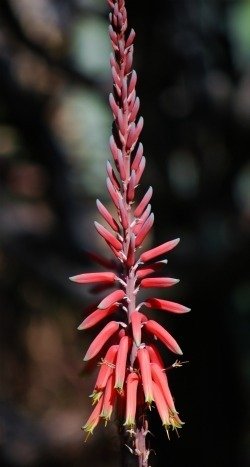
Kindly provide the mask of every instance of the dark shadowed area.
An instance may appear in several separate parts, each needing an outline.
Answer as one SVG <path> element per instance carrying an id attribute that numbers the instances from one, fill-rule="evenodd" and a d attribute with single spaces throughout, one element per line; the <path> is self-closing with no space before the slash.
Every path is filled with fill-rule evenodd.
<path id="1" fill-rule="evenodd" d="M 86 271 L 95 271 L 95 265 L 85 251 L 106 251 L 92 224 L 98 217 L 94 199 L 101 198 L 112 209 L 105 187 L 105 163 L 109 156 L 108 143 L 112 121 L 108 103 L 111 81 L 109 66 L 108 13 L 105 0 L 0 0 L 0 271 L 1 277 L 0 458 L 1 465 L 8 467 L 120 466 L 119 442 L 115 424 L 98 428 L 85 445 L 81 429 L 91 409 L 89 395 L 92 390 L 95 374 L 84 368 L 82 359 L 91 338 L 91 332 L 78 332 L 77 328 L 93 299 L 88 289 L 69 282 L 68 277 Z M 181 368 L 171 370 L 170 383 L 181 418 L 186 422 L 178 438 L 173 432 L 169 442 L 154 409 L 150 416 L 151 444 L 157 455 L 152 452 L 151 467 L 247 467 L 250 460 L 248 410 L 250 362 L 249 341 L 250 286 L 247 279 L 250 223 L 250 2 L 245 0 L 164 0 L 157 2 L 127 1 L 130 26 L 136 29 L 135 67 L 138 73 L 138 93 L 145 122 L 142 138 L 147 160 L 146 170 L 139 193 L 150 185 L 154 187 L 153 208 L 156 220 L 153 233 L 146 244 L 152 246 L 180 236 L 181 243 L 168 258 L 168 275 L 182 279 L 178 287 L 161 295 L 191 307 L 192 312 L 184 316 L 156 316 L 178 338 L 188 363 Z M 166 353 L 166 365 L 173 363 L 172 356 Z"/>

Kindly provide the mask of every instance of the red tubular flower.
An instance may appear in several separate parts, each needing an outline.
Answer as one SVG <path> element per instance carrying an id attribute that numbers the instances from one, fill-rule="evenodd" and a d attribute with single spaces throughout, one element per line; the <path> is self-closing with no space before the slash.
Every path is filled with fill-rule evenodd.
<path id="1" fill-rule="evenodd" d="M 145 396 L 145 402 L 149 404 L 150 405 L 154 399 L 153 395 L 152 384 L 152 380 L 150 362 L 148 351 L 146 348 L 140 348 L 137 353 L 137 356 L 141 373 L 143 389 Z"/>
<path id="2" fill-rule="evenodd" d="M 125 420 L 124 425 L 130 428 L 134 427 L 136 422 L 137 399 L 137 390 L 139 379 L 138 373 L 132 372 L 128 375 L 127 379 L 126 390 L 126 407 Z"/>
<path id="3" fill-rule="evenodd" d="M 115 382 L 114 387 L 120 392 L 122 392 L 125 378 L 125 375 L 127 363 L 127 359 L 129 347 L 129 338 L 126 334 L 125 336 L 121 338 L 119 345 L 116 362 L 115 373 Z"/>
<path id="4" fill-rule="evenodd" d="M 110 419 L 114 408 L 116 396 L 117 394 L 114 388 L 114 374 L 112 373 L 109 378 L 106 385 L 103 400 L 102 410 L 100 416 L 101 417 L 105 420 L 105 425 Z"/>
<path id="5" fill-rule="evenodd" d="M 93 432 L 98 423 L 100 419 L 101 412 L 103 403 L 103 397 L 102 395 L 97 404 L 93 410 L 89 418 L 85 424 L 82 428 L 87 434 L 86 440 L 88 438 L 89 434 L 93 434 Z"/>
<path id="6" fill-rule="evenodd" d="M 104 358 L 100 363 L 100 369 L 98 375 L 93 392 L 90 397 L 92 397 L 94 403 L 99 399 L 103 392 L 106 386 L 108 380 L 111 375 L 114 371 L 115 367 L 114 363 L 116 359 L 118 349 L 118 345 L 112 345 L 108 350 Z"/>
<path id="7" fill-rule="evenodd" d="M 168 260 L 156 260 L 170 251 L 179 243 L 179 238 L 164 243 L 154 248 L 141 252 L 140 248 L 153 226 L 154 216 L 149 203 L 154 190 L 150 186 L 138 204 L 136 200 L 137 187 L 144 172 L 146 161 L 139 138 L 143 127 L 143 118 L 139 115 L 140 101 L 136 94 L 137 75 L 133 67 L 133 43 L 136 32 L 127 30 L 127 14 L 124 0 L 108 0 L 110 8 L 110 21 L 109 34 L 113 51 L 110 61 L 113 84 L 113 92 L 108 96 L 114 120 L 113 131 L 109 144 L 113 162 L 107 162 L 107 189 L 114 206 L 115 214 L 111 214 L 101 201 L 97 199 L 97 208 L 105 223 L 112 229 L 112 233 L 96 221 L 95 227 L 99 235 L 103 238 L 114 255 L 113 262 L 92 253 L 92 258 L 105 268 L 105 272 L 84 273 L 70 278 L 75 282 L 94 285 L 93 291 L 107 294 L 100 299 L 99 304 L 91 307 L 89 314 L 77 329 L 89 329 L 115 312 L 121 316 L 121 321 L 110 320 L 94 339 L 86 353 L 84 360 L 89 361 L 102 351 L 104 345 L 112 338 L 109 349 L 101 360 L 99 373 L 91 397 L 96 406 L 83 428 L 89 435 L 102 417 L 107 424 L 116 405 L 119 410 L 119 416 L 131 434 L 131 452 L 137 454 L 140 465 L 147 465 L 148 451 L 146 438 L 147 428 L 147 410 L 154 400 L 166 431 L 171 426 L 176 429 L 182 425 L 175 408 L 163 362 L 156 344 L 152 344 L 152 335 L 164 343 L 170 351 L 182 355 L 180 347 L 166 329 L 155 321 L 147 318 L 141 311 L 142 307 L 158 309 L 175 313 L 186 313 L 189 309 L 178 303 L 156 298 L 148 298 L 143 302 L 137 300 L 141 290 L 152 287 L 167 288 L 176 284 L 180 280 L 167 277 L 153 277 L 166 264 Z M 107 288 L 114 286 L 118 287 L 108 294 Z M 140 449 L 135 451 L 140 437 Z"/>

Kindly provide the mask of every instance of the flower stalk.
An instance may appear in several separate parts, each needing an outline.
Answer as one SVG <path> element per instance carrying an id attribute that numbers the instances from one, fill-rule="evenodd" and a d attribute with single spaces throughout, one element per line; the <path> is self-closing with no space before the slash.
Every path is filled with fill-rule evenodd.
<path id="1" fill-rule="evenodd" d="M 176 431 L 182 424 L 174 405 L 168 382 L 168 378 L 155 339 L 159 339 L 171 352 L 182 356 L 180 346 L 164 327 L 150 318 L 151 308 L 181 314 L 191 310 L 181 304 L 149 296 L 144 302 L 139 300 L 141 289 L 158 288 L 167 288 L 179 283 L 178 279 L 159 276 L 160 271 L 165 267 L 167 260 L 161 257 L 169 252 L 180 242 L 178 238 L 141 253 L 141 249 L 154 224 L 154 217 L 149 203 L 154 190 L 150 186 L 138 204 L 136 200 L 136 192 L 145 168 L 146 160 L 143 154 L 143 145 L 139 140 L 143 125 L 143 118 L 139 116 L 140 102 L 136 94 L 137 75 L 133 67 L 133 58 L 135 31 L 127 29 L 127 13 L 124 0 L 108 0 L 110 8 L 109 21 L 109 34 L 113 51 L 110 60 L 113 83 L 113 93 L 108 97 L 114 120 L 113 129 L 110 141 L 112 160 L 107 162 L 107 188 L 111 201 L 114 205 L 116 215 L 111 214 L 101 201 L 97 199 L 97 208 L 106 225 L 104 226 L 95 221 L 95 228 L 115 256 L 113 261 L 92 254 L 92 258 L 111 271 L 86 273 L 73 276 L 71 280 L 80 284 L 91 284 L 104 290 L 114 287 L 97 305 L 91 308 L 91 312 L 78 327 L 79 330 L 85 330 L 111 317 L 91 343 L 84 358 L 84 362 L 100 356 L 100 370 L 91 396 L 94 407 L 92 413 L 83 428 L 87 435 L 92 434 L 94 429 L 102 419 L 106 425 L 111 418 L 116 406 L 121 435 L 128 439 L 127 448 L 141 467 L 147 467 L 150 452 L 147 436 L 149 432 L 147 416 L 148 410 L 155 407 L 168 434 L 171 429 Z M 102 355 L 104 345 L 109 347 L 104 357 Z"/>

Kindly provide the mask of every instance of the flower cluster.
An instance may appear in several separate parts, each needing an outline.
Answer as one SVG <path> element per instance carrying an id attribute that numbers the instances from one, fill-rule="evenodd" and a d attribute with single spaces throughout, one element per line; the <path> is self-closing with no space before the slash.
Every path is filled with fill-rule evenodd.
<path id="1" fill-rule="evenodd" d="M 115 261 L 101 260 L 102 264 L 111 269 L 105 272 L 84 273 L 70 278 L 80 284 L 94 284 L 102 290 L 108 290 L 107 294 L 95 307 L 80 325 L 78 329 L 85 330 L 94 326 L 105 318 L 110 317 L 110 320 L 93 340 L 86 353 L 84 362 L 99 356 L 100 362 L 99 373 L 91 396 L 94 409 L 83 428 L 89 435 L 102 418 L 107 424 L 117 405 L 125 427 L 132 431 L 136 429 L 138 418 L 154 402 L 166 430 L 180 428 L 182 424 L 175 407 L 169 387 L 166 369 L 156 345 L 157 338 L 172 352 L 182 356 L 182 351 L 173 336 L 150 316 L 150 310 L 155 309 L 175 313 L 186 313 L 190 309 L 180 304 L 158 298 L 150 297 L 137 304 L 137 296 L 141 289 L 171 287 L 180 281 L 159 275 L 168 260 L 161 258 L 178 244 L 179 239 L 169 241 L 147 251 L 141 252 L 141 248 L 154 223 L 154 217 L 149 203 L 153 192 L 151 186 L 146 192 L 139 203 L 135 203 L 135 194 L 145 167 L 145 160 L 142 144 L 138 141 L 143 127 L 143 119 L 138 117 L 140 102 L 136 94 L 137 74 L 132 68 L 134 31 L 127 32 L 127 14 L 123 0 L 108 0 L 111 9 L 109 30 L 113 51 L 110 60 L 113 82 L 113 91 L 109 99 L 114 119 L 113 131 L 110 140 L 110 146 L 113 162 L 107 162 L 107 188 L 117 214 L 113 216 L 99 199 L 96 206 L 107 227 L 95 222 L 96 230 L 105 241 L 115 256 Z M 102 358 L 98 355 L 108 343 Z M 141 312 L 142 308 L 149 311 L 147 316 Z"/>

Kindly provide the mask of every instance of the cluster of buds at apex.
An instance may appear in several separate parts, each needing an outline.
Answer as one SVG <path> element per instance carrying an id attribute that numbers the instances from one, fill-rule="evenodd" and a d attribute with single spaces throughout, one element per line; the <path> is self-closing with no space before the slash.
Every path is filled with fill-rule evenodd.
<path id="1" fill-rule="evenodd" d="M 116 406 L 122 407 L 119 414 L 125 427 L 136 431 L 139 417 L 146 417 L 147 409 L 155 406 L 166 430 L 181 428 L 182 424 L 174 405 L 173 398 L 170 391 L 166 371 L 156 341 L 160 340 L 171 352 L 182 356 L 181 348 L 172 335 L 162 326 L 150 317 L 151 309 L 181 314 L 191 310 L 181 304 L 160 298 L 150 297 L 137 304 L 141 289 L 158 288 L 167 288 L 177 284 L 180 280 L 158 275 L 166 267 L 167 261 L 163 256 L 170 252 L 179 242 L 179 238 L 164 243 L 147 251 L 142 251 L 144 241 L 153 227 L 154 219 L 150 203 L 153 191 L 150 186 L 138 204 L 136 200 L 136 192 L 145 167 L 145 159 L 139 138 L 144 122 L 139 115 L 140 102 L 136 95 L 137 74 L 133 69 L 133 45 L 135 34 L 133 30 L 127 32 L 127 14 L 124 0 L 108 0 L 111 9 L 109 33 L 113 50 L 110 60 L 113 80 L 113 92 L 110 96 L 109 100 L 114 119 L 113 133 L 110 139 L 110 146 L 113 163 L 107 162 L 107 185 L 110 201 L 114 206 L 111 214 L 101 201 L 97 199 L 97 208 L 106 226 L 94 222 L 98 233 L 108 245 L 114 255 L 113 261 L 91 254 L 103 267 L 112 269 L 104 272 L 83 273 L 69 278 L 75 282 L 81 284 L 91 284 L 106 291 L 106 295 L 100 298 L 100 302 L 92 307 L 91 311 L 77 329 L 84 330 L 92 327 L 104 320 L 104 326 L 89 346 L 84 358 L 86 362 L 99 356 L 100 366 L 98 376 L 91 396 L 94 406 L 93 411 L 83 428 L 87 434 L 92 433 L 99 421 L 104 420 L 105 424 L 110 420 Z M 106 289 L 114 288 L 107 293 Z"/>

